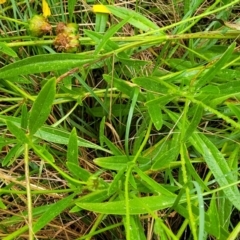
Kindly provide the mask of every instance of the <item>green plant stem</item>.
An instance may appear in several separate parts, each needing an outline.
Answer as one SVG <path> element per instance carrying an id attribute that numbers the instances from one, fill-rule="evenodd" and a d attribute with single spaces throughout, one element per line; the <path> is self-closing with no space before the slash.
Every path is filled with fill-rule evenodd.
<path id="1" fill-rule="evenodd" d="M 218 111 L 211 107 L 198 100 L 197 101 L 194 97 L 188 96 L 184 96 L 186 97 L 192 101 L 192 102 L 200 105 L 206 110 L 214 114 L 218 117 L 223 119 L 224 120 L 228 123 L 230 124 L 237 129 L 240 129 L 240 124 L 236 122 L 227 116 Z"/>
<path id="2" fill-rule="evenodd" d="M 181 226 L 178 231 L 176 237 L 178 238 L 176 239 L 181 239 L 181 237 L 186 229 L 189 223 L 189 220 L 187 219 L 185 219 L 183 223 L 182 222 Z"/>
<path id="3" fill-rule="evenodd" d="M 186 162 L 185 158 L 186 152 L 186 148 L 184 144 L 183 142 L 180 147 L 181 161 L 182 165 L 181 170 L 182 168 L 183 177 L 183 181 L 186 187 L 185 186 L 186 196 L 187 205 L 189 217 L 189 224 L 191 228 L 192 236 L 193 234 L 193 239 L 197 240 L 198 239 L 197 236 L 196 225 L 195 221 L 196 221 L 193 214 L 191 204 L 190 190 L 188 184 L 189 183 L 186 166 Z"/>
<path id="4" fill-rule="evenodd" d="M 2 15 L 0 15 L 0 19 L 2 19 L 10 22 L 14 22 L 18 24 L 27 26 L 28 24 L 28 23 L 17 20 L 17 19 L 6 17 Z"/>
<path id="5" fill-rule="evenodd" d="M 111 52 L 113 55 L 114 51 L 121 52 L 130 48 L 135 47 L 152 44 L 153 45 L 162 43 L 166 41 L 174 40 L 191 39 L 198 39 L 196 38 L 203 39 L 233 39 L 237 38 L 240 34 L 240 31 L 234 30 L 230 30 L 226 32 L 220 31 L 201 32 L 182 34 L 171 35 L 153 36 L 145 36 L 139 35 L 131 37 L 113 37 L 109 40 L 120 43 L 125 43 L 118 49 Z M 8 48 L 9 47 L 31 46 L 42 45 L 50 45 L 54 43 L 54 40 L 46 40 L 42 39 L 40 40 L 36 40 L 17 42 L 13 42 L 7 43 Z M 81 45 L 96 45 L 96 43 L 89 38 L 85 37 L 79 39 Z M 101 56 L 104 56 L 110 54 L 108 53 L 105 54 Z M 86 52 L 83 53 L 86 54 Z"/>
<path id="6" fill-rule="evenodd" d="M 0 112 L 0 115 L 2 115 L 14 109 L 19 107 L 19 103 L 14 105 L 13 105 L 10 107 Z"/>
<path id="7" fill-rule="evenodd" d="M 30 226 L 26 225 L 22 227 L 16 231 L 12 233 L 7 235 L 6 237 L 2 238 L 2 240 L 13 240 L 19 238 L 19 236 L 27 231 L 29 227 Z"/>
<path id="8" fill-rule="evenodd" d="M 69 188 L 71 189 L 67 189 L 57 190 L 58 189 L 51 190 L 45 189 L 47 190 L 33 190 L 31 191 L 31 195 L 45 194 L 49 194 L 49 195 L 53 194 L 57 194 L 72 192 L 77 191 L 80 189 L 78 188 Z M 25 196 L 26 192 L 26 191 L 15 190 L 5 189 L 0 189 L 0 194 L 4 193 L 19 194 L 24 194 Z"/>
<path id="9" fill-rule="evenodd" d="M 29 148 L 28 144 L 25 144 L 24 147 L 24 153 L 25 171 L 26 188 L 27 194 L 27 200 L 28 216 L 28 220 L 29 234 L 28 239 L 30 240 L 34 240 L 33 227 L 33 223 L 32 206 L 32 202 L 31 189 L 30 180 L 29 163 L 29 155 L 28 157 Z"/>
<path id="10" fill-rule="evenodd" d="M 9 81 L 6 80 L 5 82 L 14 90 L 24 97 L 24 98 L 29 99 L 32 101 L 34 101 L 34 98 L 30 95 L 21 89 L 15 84 L 13 82 Z"/>
<path id="11" fill-rule="evenodd" d="M 238 239 L 240 232 L 240 221 L 228 237 L 227 240 L 233 240 Z"/>
<path id="12" fill-rule="evenodd" d="M 197 14 L 197 15 L 190 18 L 187 18 L 178 22 L 172 24 L 162 28 L 158 30 L 149 31 L 149 32 L 140 35 L 143 36 L 150 35 L 158 33 L 160 31 L 164 31 L 172 28 L 185 23 L 190 22 L 191 22 L 196 19 L 201 19 L 209 15 L 219 12 L 228 8 L 240 2 L 238 1 L 240 0 L 234 0 L 236 1 L 232 1 L 228 4 L 224 4 L 224 6 L 220 7 L 210 11 L 205 11 L 205 12 L 201 14 Z M 215 0 L 217 1 L 213 4 L 216 5 L 216 3 L 220 3 L 222 1 L 220 0 Z"/>

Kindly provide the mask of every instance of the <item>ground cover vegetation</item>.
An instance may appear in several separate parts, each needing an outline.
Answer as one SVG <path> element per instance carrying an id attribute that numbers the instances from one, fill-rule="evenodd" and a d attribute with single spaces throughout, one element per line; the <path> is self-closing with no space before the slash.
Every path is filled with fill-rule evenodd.
<path id="1" fill-rule="evenodd" d="M 240 225 L 239 163 L 240 113 L 240 59 L 239 48 L 240 24 L 239 20 L 240 0 L 219 0 L 213 1 L 195 0 L 105 1 L 81 0 L 15 1 L 0 1 L 0 66 L 0 144 L 1 150 L 0 167 L 0 238 L 5 240 L 16 239 L 134 239 L 239 239 Z"/>

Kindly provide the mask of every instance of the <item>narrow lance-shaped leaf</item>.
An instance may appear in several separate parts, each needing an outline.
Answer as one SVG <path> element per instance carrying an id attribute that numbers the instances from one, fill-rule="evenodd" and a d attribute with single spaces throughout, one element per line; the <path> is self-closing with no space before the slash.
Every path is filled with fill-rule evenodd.
<path id="1" fill-rule="evenodd" d="M 10 121 L 7 121 L 7 127 L 10 132 L 16 137 L 19 142 L 24 143 L 29 143 L 30 141 L 23 130 L 19 127 L 15 125 L 15 124 Z"/>
<path id="2" fill-rule="evenodd" d="M 2 42 L 0 42 L 0 52 L 1 52 L 8 55 L 12 57 L 17 57 L 17 54 L 16 53 L 12 48 L 8 47 L 6 43 Z"/>
<path id="3" fill-rule="evenodd" d="M 56 79 L 54 78 L 50 80 L 48 80 L 48 81 L 43 87 L 36 99 L 30 112 L 29 121 L 29 129 L 30 135 L 33 135 L 44 123 L 47 119 L 50 113 L 53 102 L 55 97 L 56 89 Z"/>
<path id="4" fill-rule="evenodd" d="M 153 160 L 154 162 L 153 166 L 152 164 L 152 169 L 155 170 L 159 169 L 164 166 L 168 166 L 171 162 L 176 160 L 177 156 L 179 155 L 180 147 L 180 135 L 179 133 L 175 133 L 172 138 L 171 140 L 165 140 L 167 141 L 166 145 L 167 145 L 164 152 L 160 151 L 157 156 L 156 159 Z"/>
<path id="5" fill-rule="evenodd" d="M 107 24 L 108 18 L 108 14 L 104 13 L 96 13 L 95 30 L 96 32 L 100 32 L 101 33 L 105 32 L 105 31 Z"/>
<path id="6" fill-rule="evenodd" d="M 89 63 L 94 61 L 94 57 L 89 54 L 80 55 L 76 54 L 66 54 L 63 53 L 59 54 L 47 54 L 39 55 L 27 58 L 10 64 L 1 68 L 0 74 L 0 78 L 8 78 L 6 79 L 11 80 L 10 78 L 20 75 L 24 75 L 29 74 L 45 72 L 51 71 L 55 71 L 59 70 L 64 69 L 68 70 L 75 67 L 79 67 L 83 65 L 84 64 Z"/>
<path id="7" fill-rule="evenodd" d="M 191 121 L 191 122 L 187 127 L 186 131 L 185 132 L 184 141 L 186 141 L 196 129 L 200 121 L 202 116 L 203 110 L 202 106 L 198 105 L 195 106 L 194 115 Z"/>
<path id="8" fill-rule="evenodd" d="M 33 232 L 36 233 L 44 227 L 52 220 L 61 213 L 67 208 L 73 204 L 72 200 L 75 195 L 76 194 L 73 194 L 59 201 L 54 204 L 44 212 L 41 216 L 33 226 Z"/>
<path id="9" fill-rule="evenodd" d="M 69 140 L 67 154 L 67 162 L 70 162 L 75 164 L 78 165 L 78 152 L 77 135 L 76 130 L 74 127 L 70 135 Z"/>
<path id="10" fill-rule="evenodd" d="M 157 104 L 148 104 L 147 106 L 149 114 L 153 123 L 155 127 L 158 131 L 162 128 L 163 121 L 162 116 L 162 112 L 159 105 Z"/>
<path id="11" fill-rule="evenodd" d="M 176 199 L 175 197 L 160 195 L 162 196 L 157 196 L 145 197 L 139 198 L 139 200 L 134 199 L 130 199 L 129 201 L 130 215 L 149 213 L 149 211 L 155 211 L 160 210 L 171 207 L 174 203 Z M 102 203 L 82 202 L 75 203 L 81 208 L 100 213 L 107 214 L 112 214 L 125 215 L 126 211 L 125 200 L 121 200 L 123 201 L 107 202 Z M 178 202 L 182 203 L 186 202 L 186 201 L 185 197 Z"/>
<path id="12" fill-rule="evenodd" d="M 26 130 L 28 125 L 28 115 L 27 108 L 26 104 L 24 104 L 22 105 L 22 109 L 21 124 L 21 128 Z"/>
<path id="13" fill-rule="evenodd" d="M 208 210 L 208 214 L 210 219 L 212 223 L 212 231 L 214 231 L 214 236 L 218 236 L 218 239 L 221 239 L 219 238 L 220 236 L 220 228 L 221 224 L 220 226 L 219 213 L 217 207 L 216 201 L 216 197 L 213 193 L 213 197 L 211 199 L 210 205 Z"/>
<path id="14" fill-rule="evenodd" d="M 91 175 L 89 172 L 84 169 L 80 167 L 78 159 L 78 141 L 76 129 L 74 128 L 71 133 L 69 139 L 67 154 L 67 161 L 66 166 L 73 176 L 86 182 Z"/>
<path id="15" fill-rule="evenodd" d="M 69 141 L 70 132 L 69 134 L 69 132 L 62 129 L 57 129 L 50 126 L 45 125 L 40 128 L 34 135 L 34 136 L 46 141 L 54 143 L 62 144 L 67 145 Z M 84 139 L 85 138 L 78 137 L 78 146 L 89 148 L 97 149 L 112 154 L 108 149 L 100 147 L 100 146 L 89 141 Z M 7 121 L 11 122 L 18 127 L 20 127 L 21 123 L 21 119 L 16 117 L 4 116 L 2 115 L 0 120 Z M 122 153 L 119 149 L 119 153 L 116 155 L 120 155 Z"/>

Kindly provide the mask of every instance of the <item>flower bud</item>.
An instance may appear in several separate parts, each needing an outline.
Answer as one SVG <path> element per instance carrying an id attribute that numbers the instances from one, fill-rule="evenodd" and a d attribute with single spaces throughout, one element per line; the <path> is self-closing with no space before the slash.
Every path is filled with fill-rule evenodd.
<path id="1" fill-rule="evenodd" d="M 40 37 L 47 34 L 51 32 L 52 28 L 52 27 L 46 20 L 43 16 L 39 15 L 34 15 L 29 21 L 29 25 L 28 27 L 31 34 L 32 35 L 38 37 Z"/>

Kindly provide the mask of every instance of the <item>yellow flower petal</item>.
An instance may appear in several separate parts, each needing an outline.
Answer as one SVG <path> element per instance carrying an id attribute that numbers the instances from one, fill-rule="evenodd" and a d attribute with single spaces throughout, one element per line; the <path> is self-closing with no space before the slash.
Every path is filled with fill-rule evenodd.
<path id="1" fill-rule="evenodd" d="M 103 5 L 93 5 L 93 8 L 92 9 L 94 13 L 112 13 Z"/>
<path id="2" fill-rule="evenodd" d="M 6 2 L 6 0 L 0 0 L 0 4 L 2 4 Z"/>
<path id="3" fill-rule="evenodd" d="M 47 4 L 46 0 L 42 0 L 42 8 L 43 16 L 46 17 L 50 16 L 51 14 L 51 13 L 48 3 Z"/>

